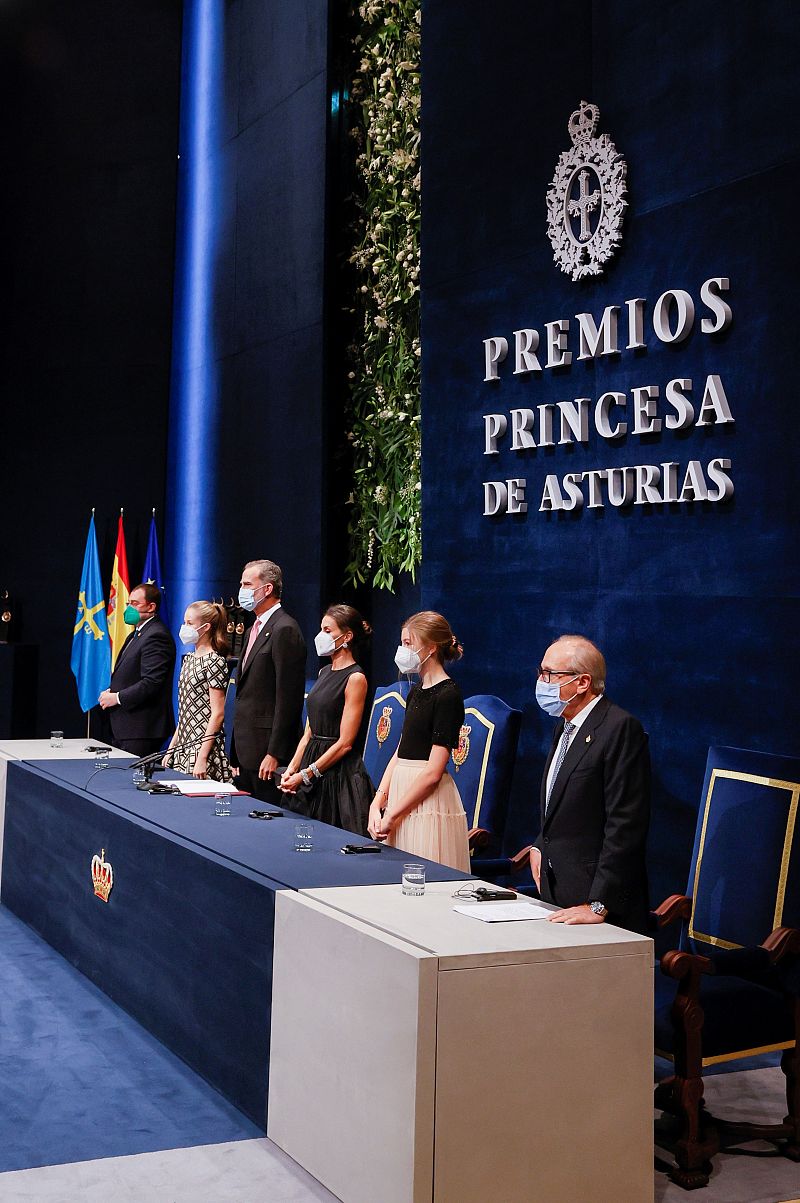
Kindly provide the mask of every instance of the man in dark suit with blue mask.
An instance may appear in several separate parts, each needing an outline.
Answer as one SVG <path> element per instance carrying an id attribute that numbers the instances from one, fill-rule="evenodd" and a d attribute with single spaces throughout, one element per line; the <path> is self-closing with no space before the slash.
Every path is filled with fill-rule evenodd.
<path id="1" fill-rule="evenodd" d="M 238 600 L 244 609 L 254 612 L 256 617 L 246 640 L 238 668 L 231 754 L 231 761 L 239 786 L 263 801 L 281 803 L 277 788 L 279 776 L 278 769 L 287 765 L 300 739 L 305 682 L 306 645 L 298 624 L 281 606 L 282 572 L 278 565 L 268 560 L 255 560 L 244 566 Z"/>
<path id="2" fill-rule="evenodd" d="M 116 660 L 109 688 L 101 692 L 98 700 L 110 722 L 114 745 L 138 757 L 159 751 L 174 730 L 172 687 L 176 655 L 175 642 L 167 627 L 157 616 L 162 594 L 157 586 L 143 582 L 131 591 L 125 614 L 126 622 L 135 623 L 134 629 L 123 645 Z"/>
<path id="3" fill-rule="evenodd" d="M 530 855 L 532 872 L 542 898 L 561 907 L 551 920 L 571 924 L 610 922 L 640 933 L 647 929 L 648 894 L 645 856 L 650 810 L 650 763 L 647 736 L 640 722 L 605 697 L 605 662 L 601 652 L 588 638 L 565 634 L 548 648 L 538 672 L 536 699 L 546 712 L 559 719 L 541 783 L 541 829 Z"/>

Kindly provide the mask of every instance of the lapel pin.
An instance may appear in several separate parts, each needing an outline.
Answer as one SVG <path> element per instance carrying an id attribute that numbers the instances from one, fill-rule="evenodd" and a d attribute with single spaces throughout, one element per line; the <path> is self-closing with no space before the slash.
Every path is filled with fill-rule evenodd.
<path id="1" fill-rule="evenodd" d="M 592 738 L 591 735 L 587 735 L 585 739 L 585 743 L 588 744 L 590 743 Z"/>

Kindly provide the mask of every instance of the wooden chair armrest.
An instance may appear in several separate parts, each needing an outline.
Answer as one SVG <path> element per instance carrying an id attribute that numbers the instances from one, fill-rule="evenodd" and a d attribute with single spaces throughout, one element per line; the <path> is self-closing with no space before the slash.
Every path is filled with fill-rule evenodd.
<path id="1" fill-rule="evenodd" d="M 488 830 L 477 827 L 469 830 L 468 835 L 468 841 L 470 849 L 477 849 L 486 847 L 489 843 L 491 838 L 491 834 Z"/>
<path id="2" fill-rule="evenodd" d="M 651 917 L 654 921 L 654 926 L 660 929 L 668 926 L 678 919 L 688 919 L 691 914 L 692 899 L 686 896 L 675 894 L 664 900 L 655 910 L 651 911 Z"/>
<path id="3" fill-rule="evenodd" d="M 786 957 L 795 954 L 800 954 L 800 929 L 787 927 L 779 927 L 774 930 L 761 945 L 769 954 L 771 963 L 776 964 Z"/>
<path id="4" fill-rule="evenodd" d="M 512 868 L 512 872 L 520 872 L 529 866 L 529 856 L 532 846 L 531 844 L 523 848 L 513 856 L 509 858 Z"/>
<path id="5" fill-rule="evenodd" d="M 694 954 L 680 950 L 671 950 L 663 955 L 660 962 L 661 971 L 667 976 L 690 987 L 694 982 L 698 982 L 701 974 L 714 974 L 714 967 L 711 960 L 698 954 Z"/>

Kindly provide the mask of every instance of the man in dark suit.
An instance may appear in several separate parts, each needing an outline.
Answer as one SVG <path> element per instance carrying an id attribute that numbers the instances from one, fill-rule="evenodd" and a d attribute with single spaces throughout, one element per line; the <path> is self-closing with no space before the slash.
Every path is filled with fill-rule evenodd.
<path id="1" fill-rule="evenodd" d="M 98 703 L 108 713 L 114 745 L 137 756 L 144 756 L 158 751 L 174 730 L 172 699 L 172 686 L 176 655 L 175 643 L 167 627 L 157 616 L 162 593 L 155 585 L 138 584 L 130 593 L 129 608 L 140 615 L 137 624 L 123 645 L 117 657 L 109 688 L 101 692 Z"/>
<path id="2" fill-rule="evenodd" d="M 281 606 L 282 570 L 270 560 L 256 560 L 247 564 L 242 573 L 239 600 L 243 608 L 255 611 L 256 618 L 245 643 L 237 675 L 231 759 L 240 787 L 263 801 L 279 802 L 276 771 L 289 762 L 300 739 L 305 677 L 306 645 L 297 623 Z"/>
<path id="3" fill-rule="evenodd" d="M 610 922 L 639 932 L 646 931 L 648 900 L 645 854 L 650 808 L 650 765 L 647 735 L 639 721 L 605 697 L 605 661 L 599 649 L 586 638 L 567 634 L 548 647 L 539 670 L 536 691 L 538 702 L 547 713 L 560 717 L 545 768 L 541 789 L 541 830 L 530 855 L 532 872 L 542 898 L 562 908 L 551 919 L 569 924 Z"/>

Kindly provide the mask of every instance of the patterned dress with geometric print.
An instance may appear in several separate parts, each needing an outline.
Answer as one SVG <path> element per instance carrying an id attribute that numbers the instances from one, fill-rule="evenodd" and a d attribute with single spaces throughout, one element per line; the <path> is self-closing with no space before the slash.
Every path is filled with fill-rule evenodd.
<path id="1" fill-rule="evenodd" d="M 206 775 L 208 779 L 224 782 L 232 781 L 233 777 L 225 752 L 224 728 L 216 739 L 203 742 L 211 715 L 210 688 L 226 691 L 230 672 L 225 658 L 215 651 L 203 654 L 191 653 L 183 657 L 178 686 L 178 723 L 176 745 L 198 741 L 174 754 L 171 768 L 191 774 L 201 747 L 209 747 Z"/>

